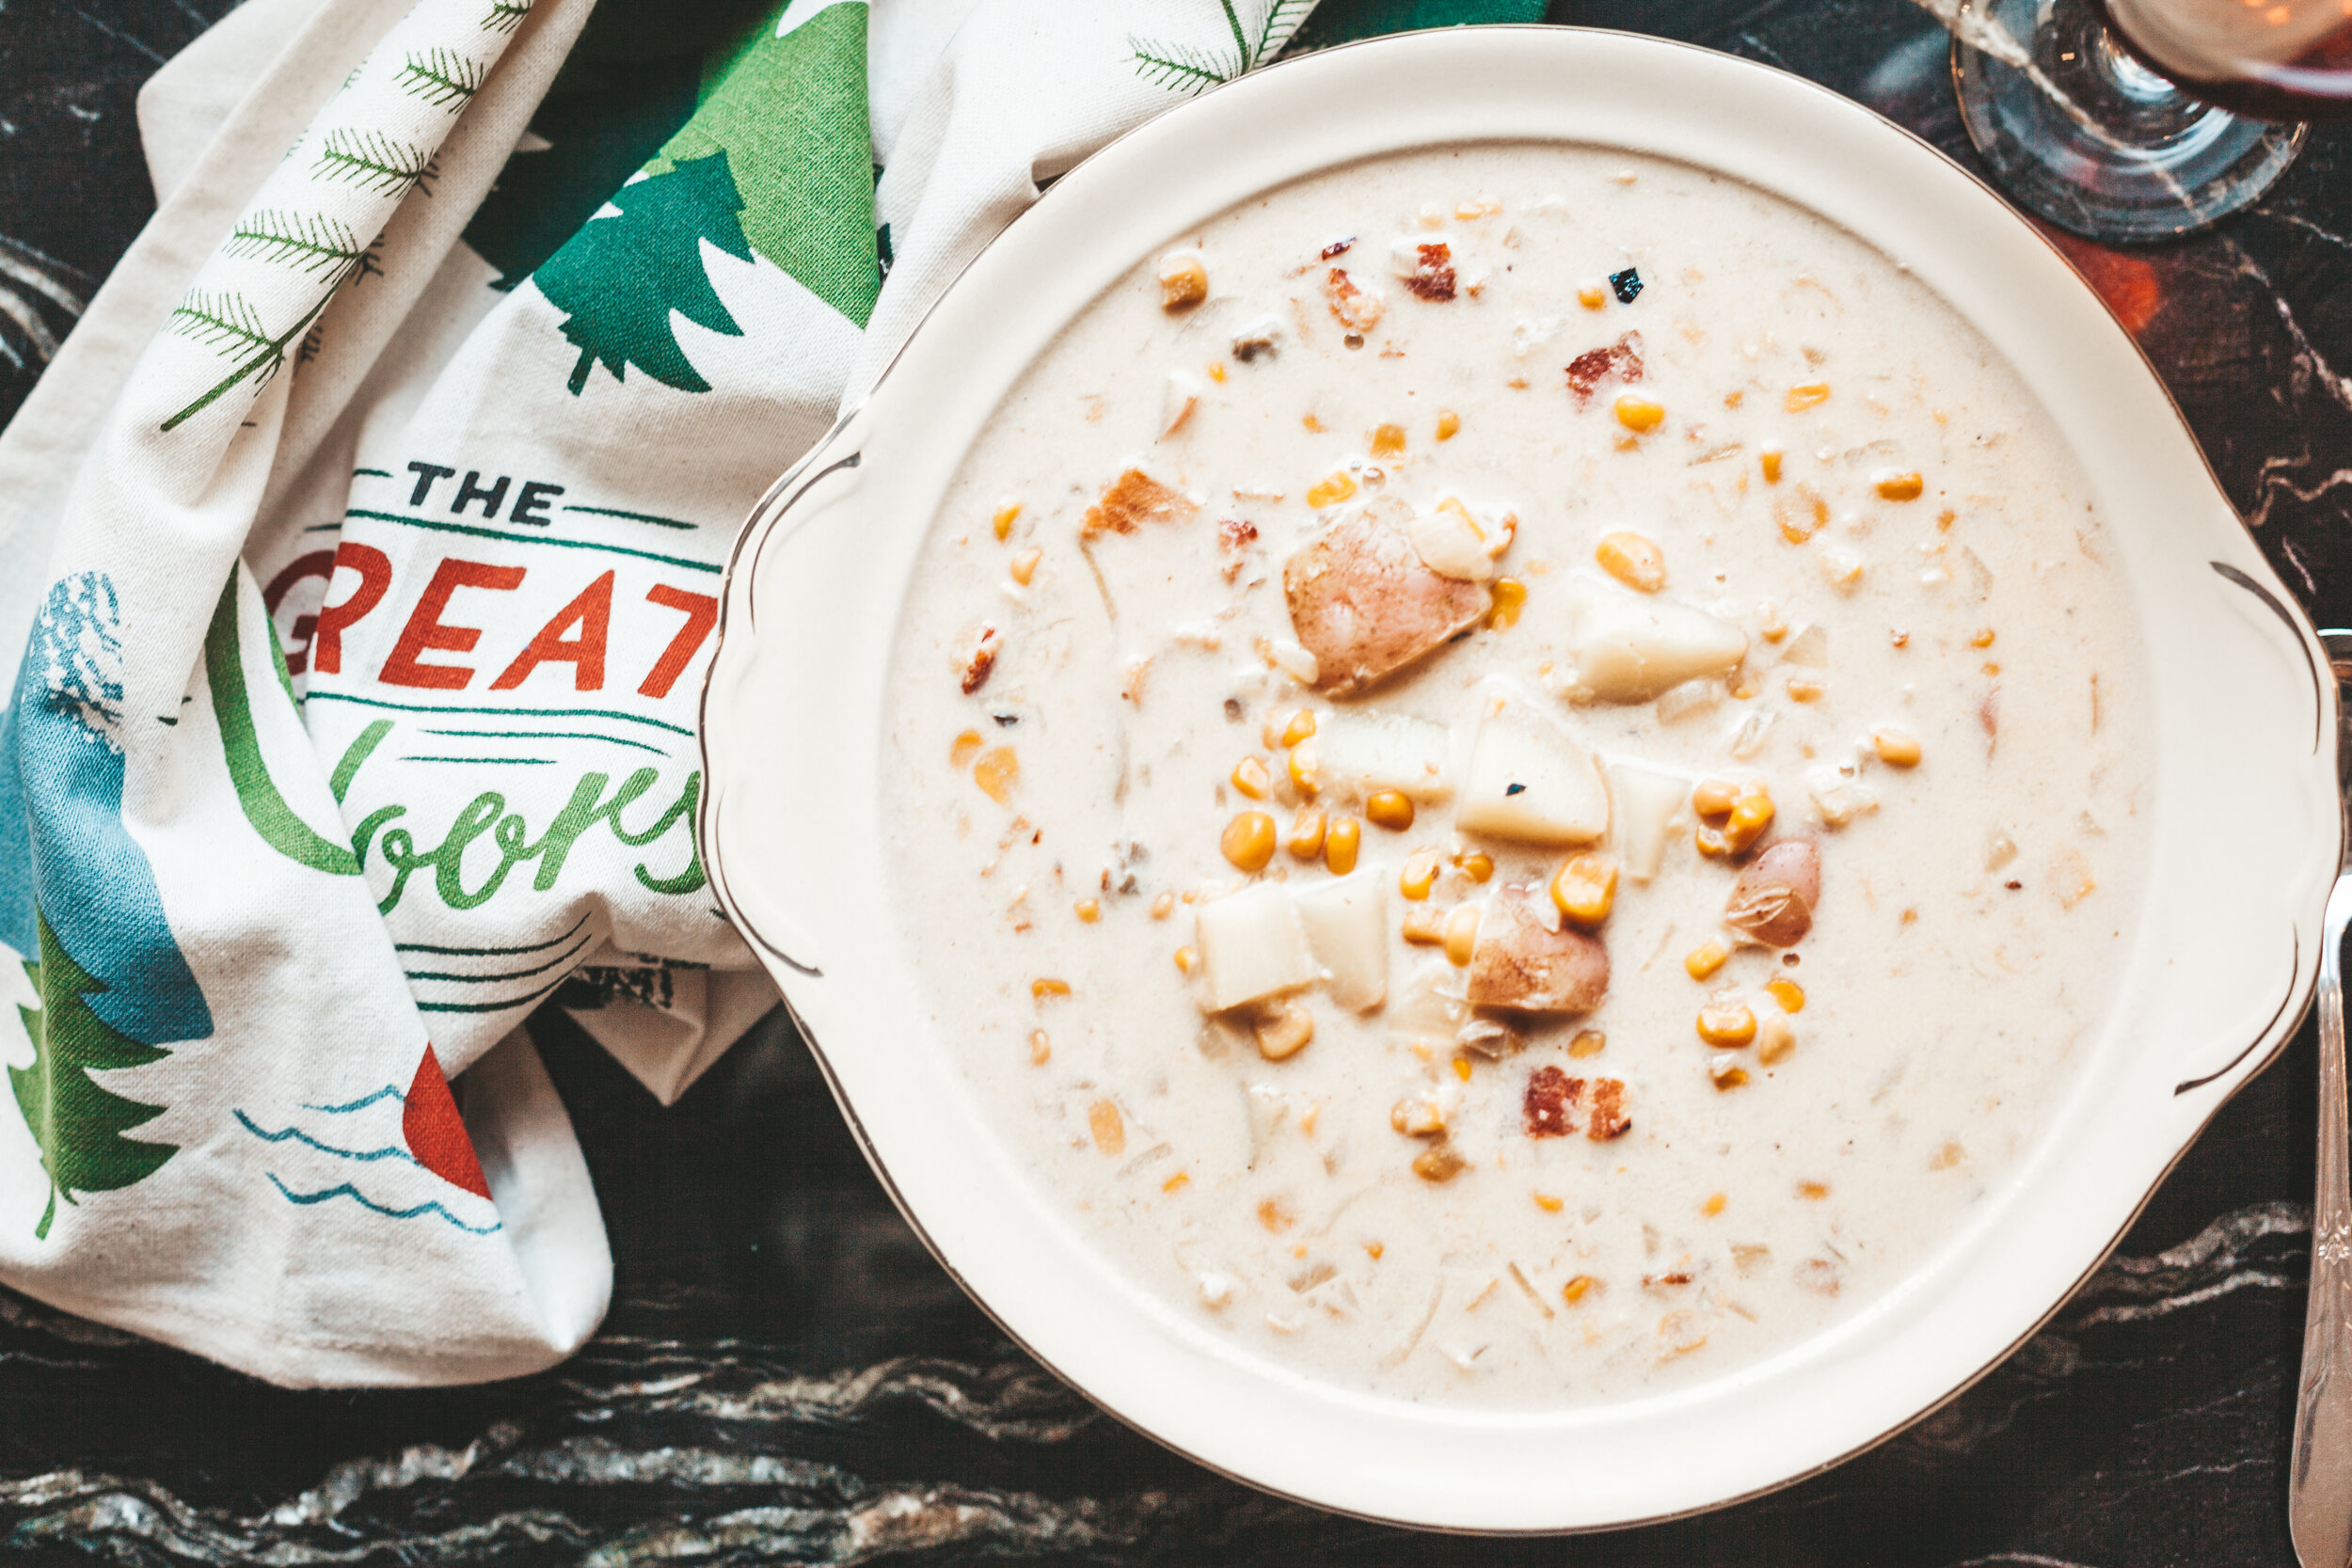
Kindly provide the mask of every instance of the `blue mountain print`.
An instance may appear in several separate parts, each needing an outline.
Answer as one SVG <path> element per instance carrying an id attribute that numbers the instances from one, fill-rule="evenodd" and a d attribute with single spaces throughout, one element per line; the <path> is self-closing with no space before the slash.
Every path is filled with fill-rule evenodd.
<path id="1" fill-rule="evenodd" d="M 103 985 L 86 998 L 91 1012 L 120 1036 L 151 1045 L 207 1037 L 215 1027 L 206 1002 L 169 929 L 151 865 L 120 819 L 124 784 L 122 655 L 118 597 L 109 577 L 83 572 L 54 584 L 32 630 L 12 705 L 0 719 L 0 940 L 27 958 L 40 953 L 39 921 L 45 917 L 56 945 Z"/>

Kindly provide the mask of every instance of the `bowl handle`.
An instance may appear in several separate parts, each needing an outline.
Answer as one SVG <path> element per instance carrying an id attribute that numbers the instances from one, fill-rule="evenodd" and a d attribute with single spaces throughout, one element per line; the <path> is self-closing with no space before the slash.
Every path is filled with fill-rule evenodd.
<path id="1" fill-rule="evenodd" d="M 2280 964 L 2275 988 L 2233 1024 L 2217 1031 L 2218 1038 L 2238 1043 L 2227 1057 L 2192 1063 L 2171 1090 L 2175 1101 L 2210 1087 L 2224 1099 L 2274 1056 L 2300 1025 L 2311 1003 L 2318 964 L 2321 907 L 2342 859 L 2342 801 L 2331 788 L 2328 800 L 2276 802 L 2289 816 L 2297 805 L 2334 819 L 2338 832 L 2328 839 L 2336 856 L 2325 863 L 2301 863 L 2307 855 L 2280 870 L 2296 883 L 2295 914 L 2272 939 Z M 2224 592 L 2255 601 L 2246 606 L 2249 626 L 2282 635 L 2295 645 L 2294 663 L 2305 667 L 2309 676 L 2309 730 L 2298 734 L 2281 725 L 2279 735 L 2297 755 L 2266 775 L 2280 781 L 2301 773 L 2305 753 L 2334 761 L 2340 741 L 2336 677 L 2327 650 L 2303 617 L 2260 577 L 2218 559 L 2209 563 Z M 2250 768 L 2260 768 L 2259 759 L 2249 755 L 2240 760 Z M 2210 1103 L 2193 1113 L 2209 1114 Z"/>
<path id="2" fill-rule="evenodd" d="M 859 487 L 863 442 L 850 410 L 756 504 L 739 537 L 723 591 L 718 646 L 706 679 L 701 731 L 706 783 L 699 821 L 705 866 L 714 895 L 741 935 L 767 958 L 804 977 L 822 978 L 822 940 L 797 906 L 806 888 L 772 886 L 773 879 L 754 879 L 739 889 L 729 882 L 723 845 L 748 846 L 751 860 L 767 864 L 809 863 L 810 856 L 793 853 L 795 845 L 827 833 L 827 824 L 802 819 L 764 804 L 777 796 L 806 800 L 824 797 L 803 774 L 828 775 L 835 717 L 820 710 L 822 686 L 804 682 L 759 683 L 756 673 L 768 660 L 817 670 L 828 665 L 823 629 L 805 617 L 781 614 L 761 625 L 763 589 L 789 580 L 823 580 L 843 563 L 827 560 L 843 546 L 847 531 L 821 526 Z M 800 696 L 804 712 L 768 711 L 763 725 L 723 725 L 715 743 L 710 712 L 740 703 L 742 689 L 753 684 Z M 773 785 L 757 793 L 731 785 L 752 778 Z M 739 629 L 730 646 L 730 625 Z"/>

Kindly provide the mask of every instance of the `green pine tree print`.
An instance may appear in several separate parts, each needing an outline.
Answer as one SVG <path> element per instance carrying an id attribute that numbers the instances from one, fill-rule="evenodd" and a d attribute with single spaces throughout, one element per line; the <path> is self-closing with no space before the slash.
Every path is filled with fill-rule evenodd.
<path id="1" fill-rule="evenodd" d="M 58 1196 L 73 1203 L 77 1193 L 120 1190 L 154 1173 L 177 1151 L 176 1146 L 139 1141 L 122 1135 L 161 1114 L 165 1107 L 143 1104 L 103 1089 L 89 1077 L 90 1070 L 139 1067 L 166 1058 L 169 1053 L 119 1034 L 90 1009 L 86 997 L 107 989 L 59 946 L 45 918 L 39 921 L 40 959 L 23 965 L 46 1008 L 18 1008 L 36 1051 L 32 1067 L 8 1069 L 15 1097 L 40 1148 L 51 1183 L 50 1201 L 35 1230 L 36 1239 L 45 1239 L 55 1218 Z"/>
<path id="2" fill-rule="evenodd" d="M 593 365 L 601 362 L 618 381 L 631 363 L 667 386 L 696 393 L 710 389 L 681 351 L 670 325 L 673 309 L 708 330 L 731 336 L 742 335 L 705 273 L 699 245 L 703 239 L 745 262 L 753 257 L 739 220 L 743 205 L 723 150 L 625 185 L 610 198 L 618 214 L 587 221 L 532 277 L 541 293 L 567 316 L 564 335 L 581 351 L 566 385 L 575 397 L 582 391 Z"/>

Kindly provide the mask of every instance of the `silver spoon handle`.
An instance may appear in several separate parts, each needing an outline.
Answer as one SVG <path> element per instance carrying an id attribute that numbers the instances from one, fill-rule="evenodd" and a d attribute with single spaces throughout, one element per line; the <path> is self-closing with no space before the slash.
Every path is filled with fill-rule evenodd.
<path id="1" fill-rule="evenodd" d="M 2312 1221 L 2311 1278 L 2290 1479 L 2291 1537 L 2303 1568 L 2345 1568 L 2352 1563 L 2352 1136 L 2348 1136 L 2342 948 L 2347 922 L 2352 920 L 2352 871 L 2338 877 L 2326 911 L 2317 1002 L 2320 1055 L 2317 1177 Z"/>

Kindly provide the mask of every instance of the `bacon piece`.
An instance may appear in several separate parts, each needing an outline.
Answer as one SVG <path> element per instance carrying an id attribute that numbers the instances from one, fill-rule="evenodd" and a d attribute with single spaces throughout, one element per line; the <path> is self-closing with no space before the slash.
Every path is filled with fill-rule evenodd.
<path id="1" fill-rule="evenodd" d="M 1332 314 L 1350 331 L 1361 333 L 1370 331 L 1379 322 L 1383 309 L 1381 296 L 1356 284 L 1345 270 L 1335 267 L 1328 270 L 1326 280 L 1326 295 Z"/>
<path id="2" fill-rule="evenodd" d="M 1611 964 L 1602 941 L 1564 923 L 1546 894 L 1520 884 L 1502 888 L 1480 923 L 1469 971 L 1468 1000 L 1474 1006 L 1527 1011 L 1572 1013 L 1590 1011 L 1606 996 Z"/>
<path id="3" fill-rule="evenodd" d="M 1452 261 L 1450 246 L 1442 242 L 1418 244 L 1415 247 L 1415 264 L 1411 272 L 1404 276 L 1403 280 L 1407 290 L 1422 300 L 1434 302 L 1451 301 L 1456 293 L 1456 273 Z"/>
<path id="4" fill-rule="evenodd" d="M 1101 495 L 1084 515 L 1081 537 L 1089 540 L 1105 531 L 1131 533 L 1144 521 L 1184 521 L 1198 513 L 1197 505 L 1180 491 L 1161 483 L 1136 467 L 1124 470 Z"/>
<path id="5" fill-rule="evenodd" d="M 1245 519 L 1227 517 L 1219 520 L 1217 527 L 1217 542 L 1220 554 L 1223 559 L 1222 575 L 1228 582 L 1233 581 L 1243 567 L 1248 548 L 1259 538 L 1259 531 L 1254 524 Z"/>
<path id="6" fill-rule="evenodd" d="M 1522 1109 L 1526 1134 L 1532 1138 L 1565 1136 L 1577 1130 L 1585 1086 L 1584 1079 L 1569 1077 L 1558 1066 L 1545 1065 L 1533 1071 L 1524 1092 Z"/>
<path id="7" fill-rule="evenodd" d="M 1613 379 L 1622 385 L 1632 385 L 1644 379 L 1645 368 L 1641 354 L 1642 342 L 1640 332 L 1627 332 L 1614 345 L 1590 350 L 1577 356 L 1566 368 L 1568 384 L 1580 408 L 1586 407 L 1603 384 Z"/>
<path id="8" fill-rule="evenodd" d="M 1332 260 L 1351 249 L 1355 242 L 1353 235 L 1334 240 L 1320 250 L 1320 259 L 1327 261 Z"/>
<path id="9" fill-rule="evenodd" d="M 993 626 L 983 626 L 974 647 L 968 657 L 961 679 L 961 690 L 967 696 L 976 694 L 984 687 L 992 673 L 1001 648 L 1001 642 Z"/>
<path id="10" fill-rule="evenodd" d="M 1588 1139 L 1597 1142 L 1609 1141 L 1623 1135 L 1631 1129 L 1632 1121 L 1625 1107 L 1625 1085 L 1619 1080 L 1604 1078 L 1595 1082 L 1590 1115 L 1586 1129 Z"/>
<path id="11" fill-rule="evenodd" d="M 1349 694 L 1409 665 L 1475 625 L 1486 615 L 1491 603 L 1485 586 L 1442 576 L 1425 564 L 1405 529 L 1387 519 L 1388 508 L 1377 506 L 1332 528 L 1292 555 L 1284 565 L 1284 592 L 1297 641 L 1317 658 L 1316 688 L 1336 696 Z"/>

